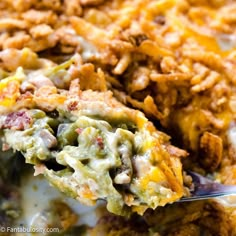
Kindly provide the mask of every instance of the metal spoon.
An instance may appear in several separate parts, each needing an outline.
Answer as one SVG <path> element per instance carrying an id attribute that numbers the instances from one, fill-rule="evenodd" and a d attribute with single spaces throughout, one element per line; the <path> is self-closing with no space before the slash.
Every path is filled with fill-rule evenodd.
<path id="1" fill-rule="evenodd" d="M 191 195 L 187 197 L 184 197 L 179 200 L 181 202 L 192 201 L 199 200 L 208 199 L 225 196 L 236 195 L 236 185 L 226 185 L 215 182 L 201 175 L 191 171 L 188 171 L 187 174 L 191 176 L 193 181 L 194 189 L 190 191 Z"/>

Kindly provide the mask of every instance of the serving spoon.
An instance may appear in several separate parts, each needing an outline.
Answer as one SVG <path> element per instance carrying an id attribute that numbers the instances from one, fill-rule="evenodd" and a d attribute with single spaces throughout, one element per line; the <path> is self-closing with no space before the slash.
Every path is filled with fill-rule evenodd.
<path id="1" fill-rule="evenodd" d="M 215 182 L 201 175 L 191 171 L 187 171 L 187 174 L 191 176 L 192 178 L 193 183 L 194 187 L 193 190 L 190 190 L 190 196 L 184 197 L 179 200 L 179 202 L 183 202 L 199 200 L 208 199 L 219 197 L 234 195 L 236 195 L 236 185 L 226 185 Z"/>

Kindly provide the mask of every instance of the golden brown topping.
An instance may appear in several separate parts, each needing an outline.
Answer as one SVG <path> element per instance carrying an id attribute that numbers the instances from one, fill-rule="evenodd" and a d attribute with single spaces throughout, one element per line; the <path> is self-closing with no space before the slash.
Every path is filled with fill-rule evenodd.
<path id="1" fill-rule="evenodd" d="M 222 139 L 218 136 L 208 132 L 204 132 L 200 140 L 200 146 L 201 158 L 200 160 L 203 166 L 211 171 L 214 171 L 218 168 L 220 164 L 222 159 L 223 145 Z"/>
<path id="2" fill-rule="evenodd" d="M 81 5 L 84 6 L 89 6 L 94 5 L 92 6 L 97 5 L 98 5 L 104 2 L 106 0 L 80 0 Z"/>

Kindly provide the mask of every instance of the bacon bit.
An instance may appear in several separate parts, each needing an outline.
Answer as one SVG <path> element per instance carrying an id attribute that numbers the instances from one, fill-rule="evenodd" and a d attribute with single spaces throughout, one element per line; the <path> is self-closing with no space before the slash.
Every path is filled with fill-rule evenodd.
<path id="1" fill-rule="evenodd" d="M 81 134 L 84 129 L 82 128 L 77 128 L 75 131 L 76 133 Z"/>
<path id="2" fill-rule="evenodd" d="M 24 130 L 29 127 L 32 122 L 32 119 L 26 111 L 19 111 L 11 113 L 7 116 L 7 117 L 4 123 L 3 128 L 7 128 L 15 130 Z"/>
<path id="3" fill-rule="evenodd" d="M 76 110 L 78 105 L 78 101 L 73 101 L 69 102 L 69 103 L 67 107 L 68 107 L 68 110 L 72 111 Z"/>
<path id="4" fill-rule="evenodd" d="M 101 149 L 105 148 L 104 147 L 104 145 L 103 138 L 100 136 L 96 138 L 96 143 L 100 148 Z"/>

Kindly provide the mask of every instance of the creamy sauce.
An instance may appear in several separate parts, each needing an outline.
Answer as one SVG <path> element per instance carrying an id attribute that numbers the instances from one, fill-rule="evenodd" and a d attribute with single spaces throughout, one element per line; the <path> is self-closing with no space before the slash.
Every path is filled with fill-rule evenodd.
<path id="1" fill-rule="evenodd" d="M 64 202 L 79 216 L 78 221 L 76 225 L 80 225 L 85 224 L 89 226 L 95 226 L 97 219 L 97 217 L 95 209 L 103 203 L 99 203 L 95 206 L 85 206 L 81 204 L 77 201 L 71 198 L 67 197 L 61 193 L 56 189 L 50 186 L 48 182 L 41 176 L 33 176 L 33 173 L 30 173 L 22 178 L 22 185 L 21 189 L 22 201 L 21 205 L 23 210 L 23 213 L 21 217 L 17 222 L 17 226 L 23 225 L 26 227 L 30 227 L 35 218 L 41 212 L 49 207 L 49 202 L 54 199 L 60 199 Z"/>

